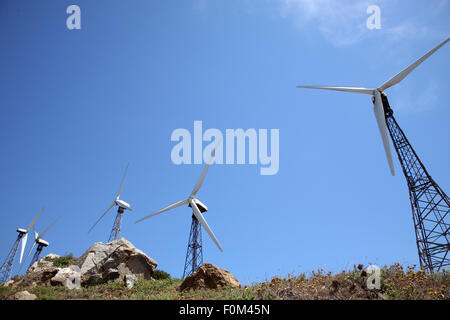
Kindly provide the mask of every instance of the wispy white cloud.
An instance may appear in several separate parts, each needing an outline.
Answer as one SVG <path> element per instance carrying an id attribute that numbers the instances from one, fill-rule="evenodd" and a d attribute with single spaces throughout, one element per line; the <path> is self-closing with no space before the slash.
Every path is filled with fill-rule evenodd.
<path id="1" fill-rule="evenodd" d="M 436 29 L 427 25 L 422 25 L 414 22 L 410 20 L 405 20 L 397 25 L 390 27 L 384 28 L 383 35 L 385 39 L 391 43 L 398 42 L 402 40 L 417 39 L 433 38 L 438 39 L 445 39 L 449 34 L 441 30 Z"/>
<path id="2" fill-rule="evenodd" d="M 304 31 L 318 31 L 326 40 L 339 47 L 351 45 L 368 38 L 377 37 L 383 37 L 384 41 L 392 43 L 404 39 L 421 39 L 431 36 L 438 38 L 445 37 L 444 32 L 435 29 L 428 21 L 402 17 L 397 8 L 400 4 L 394 0 L 387 1 L 379 0 L 361 0 L 357 1 L 351 0 L 265 0 L 275 8 L 279 17 L 283 19 L 290 19 L 300 29 Z M 379 5 L 381 9 L 382 28 L 378 30 L 369 30 L 366 26 L 366 22 L 370 15 L 366 11 L 370 5 Z M 430 8 L 430 12 L 434 10 L 434 14 L 442 14 L 442 10 L 449 7 L 449 0 L 441 0 Z"/>
<path id="3" fill-rule="evenodd" d="M 368 6 L 376 3 L 376 0 L 363 0 L 359 1 L 341 0 L 268 0 L 275 5 L 280 18 L 293 19 L 295 25 L 303 29 L 311 27 L 317 30 L 329 41 L 336 46 L 345 46 L 350 45 L 362 39 L 368 31 L 366 27 L 366 18 L 367 20 L 366 10 Z"/>

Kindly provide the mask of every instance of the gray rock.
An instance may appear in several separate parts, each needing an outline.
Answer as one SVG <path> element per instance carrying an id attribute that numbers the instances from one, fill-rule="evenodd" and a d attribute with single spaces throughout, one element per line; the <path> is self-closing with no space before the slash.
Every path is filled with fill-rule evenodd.
<path id="1" fill-rule="evenodd" d="M 134 287 L 135 282 L 137 279 L 138 278 L 134 275 L 132 274 L 128 274 L 124 276 L 125 283 L 128 289 L 130 289 Z"/>
<path id="2" fill-rule="evenodd" d="M 44 257 L 40 259 L 31 266 L 27 272 L 39 272 L 45 269 L 53 267 L 55 268 L 57 268 L 53 266 L 53 260 L 59 257 L 61 257 L 55 254 L 49 254 Z"/>
<path id="3" fill-rule="evenodd" d="M 29 269 L 26 273 L 17 283 L 21 285 L 28 286 L 35 286 L 36 284 L 43 285 L 50 285 L 50 279 L 54 277 L 58 272 L 62 268 L 54 267 L 52 260 L 59 256 L 52 254 L 50 254 L 34 263 Z"/>
<path id="4" fill-rule="evenodd" d="M 13 286 L 14 284 L 14 280 L 10 280 L 6 282 L 1 285 L 2 286 L 6 287 Z"/>
<path id="5" fill-rule="evenodd" d="M 18 292 L 12 296 L 12 299 L 17 300 L 36 300 L 37 298 L 37 296 L 28 292 L 29 291 L 22 291 Z"/>
<path id="6" fill-rule="evenodd" d="M 56 254 L 51 253 L 47 255 L 42 259 L 44 259 L 48 261 L 50 261 L 48 260 L 52 261 L 57 258 L 58 258 L 62 257 Z"/>
<path id="7" fill-rule="evenodd" d="M 157 266 L 157 262 L 135 247 L 128 241 L 121 237 L 120 239 L 107 243 L 98 242 L 93 245 L 78 259 L 77 265 L 80 269 L 81 277 L 81 285 L 86 286 L 95 285 L 115 280 L 124 280 L 125 275 L 134 274 L 138 278 L 151 279 L 154 270 Z"/>
<path id="8" fill-rule="evenodd" d="M 80 278 L 81 274 L 80 273 L 80 269 L 76 266 L 68 266 L 70 267 L 63 268 L 58 271 L 55 276 L 50 279 L 50 284 L 54 286 L 61 285 L 59 286 L 64 286 L 70 289 L 79 288 L 81 283 Z"/>

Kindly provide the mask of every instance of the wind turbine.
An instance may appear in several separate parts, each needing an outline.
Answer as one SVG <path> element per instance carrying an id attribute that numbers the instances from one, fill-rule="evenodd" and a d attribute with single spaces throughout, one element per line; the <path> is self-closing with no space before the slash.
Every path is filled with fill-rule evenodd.
<path id="1" fill-rule="evenodd" d="M 21 249 L 19 263 L 22 263 L 23 254 L 27 243 L 28 233 L 35 223 L 36 221 L 42 213 L 45 208 L 44 206 L 29 225 L 27 229 L 19 228 L 18 227 L 17 232 L 19 233 L 17 238 L 5 261 L 0 269 L 0 284 L 7 282 L 11 278 L 12 268 L 14 261 L 18 248 L 20 242 L 21 240 Z"/>
<path id="2" fill-rule="evenodd" d="M 447 39 L 431 50 L 419 59 L 376 89 L 370 89 L 359 87 L 313 86 L 296 86 L 300 88 L 310 88 L 359 93 L 371 95 L 374 108 L 374 112 L 383 143 L 391 174 L 395 175 L 394 167 L 388 137 L 388 129 L 408 185 L 417 245 L 421 268 L 431 273 L 439 270 L 450 265 L 450 258 L 448 252 L 450 248 L 449 237 L 449 231 L 450 223 L 445 220 L 450 210 L 450 200 L 444 192 L 431 177 L 420 160 L 393 116 L 393 111 L 390 106 L 386 95 L 385 90 L 400 82 L 424 61 L 450 40 L 448 37 Z"/>
<path id="3" fill-rule="evenodd" d="M 124 201 L 119 199 L 121 194 L 124 182 L 127 172 L 129 166 L 129 162 L 126 167 L 118 192 L 115 199 L 108 209 L 104 212 L 96 222 L 88 231 L 89 233 L 106 214 L 110 209 L 116 205 L 118 206 L 117 214 L 115 220 L 108 242 L 118 239 L 120 237 L 121 229 L 122 217 L 124 210 L 128 210 L 132 211 L 130 205 Z"/>
<path id="4" fill-rule="evenodd" d="M 184 278 L 197 270 L 203 262 L 201 226 L 203 226 L 209 235 L 222 253 L 223 250 L 216 237 L 206 221 L 202 214 L 208 210 L 205 204 L 204 204 L 195 197 L 197 193 L 200 189 L 204 181 L 208 169 L 212 162 L 212 160 L 215 156 L 215 152 L 218 145 L 217 144 L 212 153 L 210 158 L 194 188 L 188 198 L 170 205 L 162 209 L 144 217 L 134 222 L 137 223 L 156 215 L 186 204 L 192 209 L 192 222 L 185 263 L 183 277 Z"/>
<path id="5" fill-rule="evenodd" d="M 58 218 L 53 221 L 44 231 L 40 234 L 37 233 L 33 227 L 34 238 L 34 242 L 33 245 L 30 249 L 24 261 L 25 262 L 26 260 L 30 255 L 33 249 L 36 244 L 38 245 L 35 253 L 32 259 L 28 269 L 36 262 L 39 260 L 40 253 L 41 253 L 44 247 L 48 247 L 50 243 L 42 239 L 43 237 L 49 230 L 60 218 L 59 216 Z M 20 272 L 21 268 L 19 271 Z"/>

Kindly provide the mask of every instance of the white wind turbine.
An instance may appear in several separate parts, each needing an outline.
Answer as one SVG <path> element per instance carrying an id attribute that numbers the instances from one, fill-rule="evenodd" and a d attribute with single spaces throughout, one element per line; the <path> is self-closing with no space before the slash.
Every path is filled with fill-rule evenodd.
<path id="1" fill-rule="evenodd" d="M 208 162 L 205 167 L 191 193 L 187 199 L 174 203 L 162 209 L 144 217 L 134 222 L 137 223 L 159 214 L 183 205 L 188 204 L 188 206 L 192 208 L 192 219 L 191 232 L 186 259 L 184 276 L 193 272 L 201 265 L 203 257 L 201 239 L 201 230 L 199 227 L 198 222 L 207 232 L 221 252 L 224 252 L 213 232 L 202 214 L 208 210 L 206 206 L 201 201 L 196 198 L 196 194 L 200 189 L 203 183 L 209 167 L 210 166 L 215 155 L 216 149 L 220 142 L 215 147 Z M 192 265 L 192 269 L 188 270 L 191 267 Z"/>
<path id="2" fill-rule="evenodd" d="M 376 89 L 369 89 L 357 87 L 327 87 L 305 86 L 300 87 L 361 93 L 372 95 L 375 115 L 384 145 L 386 156 L 393 176 L 394 170 L 387 133 L 388 130 L 408 186 L 410 202 L 413 216 L 413 220 L 420 265 L 421 269 L 431 273 L 446 268 L 450 265 L 450 257 L 448 253 L 450 248 L 450 235 L 448 231 L 450 227 L 448 219 L 450 215 L 450 199 L 434 180 L 428 172 L 404 133 L 393 116 L 393 111 L 384 90 L 400 82 L 420 64 L 450 40 L 449 37 L 443 42 L 405 69 Z"/>
<path id="3" fill-rule="evenodd" d="M 45 207 L 44 206 L 30 224 L 27 229 L 17 228 L 18 236 L 11 249 L 7 257 L 3 263 L 0 268 L 0 285 L 10 280 L 12 273 L 13 264 L 16 256 L 19 245 L 21 242 L 20 263 L 22 263 L 23 256 L 26 245 L 29 232 L 43 211 Z"/>
<path id="4" fill-rule="evenodd" d="M 53 221 L 42 233 L 38 234 L 38 231 L 37 233 L 34 227 L 33 228 L 34 238 L 34 242 L 27 255 L 24 261 L 25 262 L 30 255 L 32 251 L 36 244 L 38 245 L 37 249 L 31 261 L 30 266 L 30 267 L 38 260 L 43 248 L 49 246 L 49 242 L 44 240 L 43 239 L 44 235 L 49 231 L 49 229 L 61 218 L 59 217 Z M 20 274 L 20 272 L 23 265 L 22 265 L 19 271 Z"/>
<path id="5" fill-rule="evenodd" d="M 45 208 L 46 207 L 43 207 L 30 224 L 26 230 L 24 229 L 20 229 L 19 227 L 18 232 L 24 233 L 21 244 L 21 249 L 19 263 L 22 263 L 22 260 L 23 256 L 27 241 L 29 231 L 33 228 L 36 221 L 42 213 Z"/>
<path id="6" fill-rule="evenodd" d="M 384 146 L 386 156 L 391 173 L 394 177 L 395 173 L 391 152 L 386 124 L 385 112 L 383 106 L 382 96 L 386 96 L 384 92 L 387 89 L 403 80 L 411 72 L 430 56 L 449 41 L 450 38 L 447 39 L 402 71 L 376 89 L 371 89 L 359 87 L 322 86 L 297 86 L 297 88 L 304 88 L 321 89 L 339 91 L 358 93 L 372 95 L 372 101 L 374 105 L 374 112 Z"/>
<path id="7" fill-rule="evenodd" d="M 89 233 L 106 214 L 110 210 L 116 205 L 118 206 L 118 212 L 110 236 L 109 241 L 116 240 L 120 236 L 121 228 L 121 221 L 124 210 L 128 210 L 132 211 L 130 204 L 120 199 L 120 197 L 123 187 L 124 182 L 127 172 L 130 163 L 128 163 L 125 170 L 119 189 L 114 201 L 110 206 L 100 217 L 95 223 L 88 231 Z"/>

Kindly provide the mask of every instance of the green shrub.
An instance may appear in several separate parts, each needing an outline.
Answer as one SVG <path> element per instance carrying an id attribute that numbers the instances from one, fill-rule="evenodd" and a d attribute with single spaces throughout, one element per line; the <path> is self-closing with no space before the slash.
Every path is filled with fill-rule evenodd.
<path id="1" fill-rule="evenodd" d="M 152 277 L 157 280 L 171 279 L 171 275 L 161 270 L 155 270 Z"/>
<path id="2" fill-rule="evenodd" d="M 53 259 L 53 265 L 56 267 L 64 268 L 74 264 L 74 262 L 75 264 L 77 259 L 73 257 L 73 256 L 71 253 L 64 256 Z"/>
<path id="3" fill-rule="evenodd" d="M 36 294 L 39 300 L 58 300 L 59 292 L 64 291 L 64 288 L 60 287 L 37 286 L 37 287 L 30 288 L 29 291 L 31 293 Z"/>
<path id="4" fill-rule="evenodd" d="M 0 286 L 0 299 L 4 299 L 11 294 L 12 291 L 10 287 L 4 286 Z"/>

